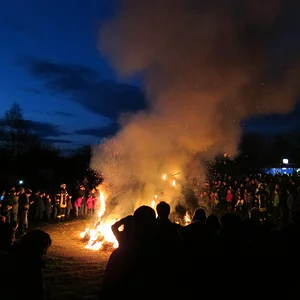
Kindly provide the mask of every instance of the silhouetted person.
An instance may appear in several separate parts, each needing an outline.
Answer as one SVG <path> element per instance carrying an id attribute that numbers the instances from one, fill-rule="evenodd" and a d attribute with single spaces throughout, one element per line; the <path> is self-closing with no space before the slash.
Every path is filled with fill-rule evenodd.
<path id="1" fill-rule="evenodd" d="M 135 226 L 135 230 L 134 237 L 136 242 L 139 246 L 143 246 L 145 244 L 150 245 L 156 237 L 156 216 L 155 212 L 151 207 L 143 205 L 136 209 L 134 213 Z"/>
<path id="2" fill-rule="evenodd" d="M 31 196 L 32 192 L 30 189 L 24 190 L 26 189 L 22 188 L 20 190 L 19 200 L 18 215 L 18 226 L 20 234 L 21 235 L 22 235 L 26 232 L 25 231 L 26 226 L 28 226 L 28 214 L 30 203 L 29 197 Z"/>
<path id="3" fill-rule="evenodd" d="M 294 260 L 298 262 L 298 258 L 300 251 L 300 212 L 299 210 L 295 210 L 291 212 L 291 222 L 287 229 L 283 232 L 288 236 L 288 255 Z"/>
<path id="4" fill-rule="evenodd" d="M 134 228 L 134 216 L 133 218 L 132 214 L 121 219 L 115 223 L 111 226 L 113 234 L 114 234 L 119 244 L 119 248 L 127 247 L 131 246 L 133 242 Z M 120 227 L 123 227 L 123 229 L 119 231 Z"/>
<path id="5" fill-rule="evenodd" d="M 175 273 L 168 270 L 167 266 L 163 266 L 159 272 L 157 267 L 161 266 L 161 262 L 168 261 L 166 257 L 159 252 L 159 248 L 156 242 L 156 219 L 155 212 L 150 206 L 140 206 L 134 213 L 134 244 L 130 247 L 116 249 L 111 255 L 107 265 L 103 281 L 101 299 L 116 299 L 121 296 L 123 298 L 135 298 L 146 297 L 150 299 L 156 297 L 159 289 L 160 294 L 165 294 L 166 288 L 165 281 L 169 273 Z"/>
<path id="6" fill-rule="evenodd" d="M 249 212 L 249 216 L 243 222 L 243 235 L 244 235 L 248 250 L 250 255 L 260 256 L 261 248 L 262 247 L 261 243 L 263 242 L 264 234 L 261 218 L 261 212 L 259 208 L 253 207 Z"/>
<path id="7" fill-rule="evenodd" d="M 225 255 L 226 259 L 231 259 L 237 256 L 244 256 L 245 246 L 245 242 L 242 229 L 242 221 L 239 215 L 235 213 L 227 213 L 221 217 L 221 228 L 219 233 L 220 239 L 220 254 Z"/>
<path id="8" fill-rule="evenodd" d="M 22 237 L 19 242 L 15 245 L 14 250 L 4 258 L 5 262 L 6 277 L 4 282 L 5 290 L 9 291 L 11 297 L 12 290 L 14 293 L 14 297 L 18 295 L 25 299 L 37 299 L 41 300 L 45 299 L 44 283 L 42 270 L 44 267 L 43 256 L 45 255 L 48 248 L 51 244 L 51 239 L 48 233 L 41 230 L 32 230 Z M 3 299 L 8 299 L 4 297 Z M 2 280 L 1 284 L 3 284 Z"/>
<path id="9" fill-rule="evenodd" d="M 206 221 L 206 225 L 207 233 L 210 235 L 215 236 L 217 235 L 220 228 L 220 224 L 219 219 L 216 215 L 212 214 L 211 214 L 207 217 Z"/>
<path id="10" fill-rule="evenodd" d="M 1 252 L 6 253 L 10 253 L 14 238 L 14 227 L 12 223 L 8 223 L 5 216 L 1 216 L 0 223 L 0 254 Z"/>
<path id="11" fill-rule="evenodd" d="M 219 255 L 219 242 L 218 235 L 220 228 L 220 223 L 219 219 L 216 215 L 212 214 L 211 214 L 207 217 L 206 222 L 206 236 L 205 245 L 206 254 L 212 257 L 215 257 Z"/>
<path id="12" fill-rule="evenodd" d="M 179 230 L 179 233 L 183 242 L 184 246 L 189 248 L 200 247 L 203 242 L 204 242 L 206 231 L 206 213 L 204 209 L 200 208 L 195 211 L 195 212 L 193 216 L 192 221 L 191 223 L 183 227 Z"/>
<path id="13" fill-rule="evenodd" d="M 182 227 L 178 224 L 174 223 L 170 221 L 169 217 L 171 208 L 169 204 L 163 201 L 159 203 L 158 203 L 156 207 L 157 217 L 157 233 L 159 240 L 160 243 L 165 246 L 173 246 L 177 247 L 180 242 L 180 239 L 178 231 Z"/>

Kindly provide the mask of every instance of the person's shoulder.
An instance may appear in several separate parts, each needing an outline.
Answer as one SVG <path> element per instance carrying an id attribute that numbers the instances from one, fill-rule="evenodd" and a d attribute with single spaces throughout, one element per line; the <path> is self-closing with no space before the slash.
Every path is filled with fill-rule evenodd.
<path id="1" fill-rule="evenodd" d="M 180 224 L 173 222 L 171 222 L 172 226 L 176 229 L 180 229 L 182 226 Z"/>

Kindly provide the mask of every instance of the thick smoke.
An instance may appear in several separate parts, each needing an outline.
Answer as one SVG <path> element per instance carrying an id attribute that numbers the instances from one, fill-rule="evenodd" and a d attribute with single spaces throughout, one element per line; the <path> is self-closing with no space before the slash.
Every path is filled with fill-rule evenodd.
<path id="1" fill-rule="evenodd" d="M 117 136 L 95 149 L 91 166 L 101 171 L 117 197 L 116 204 L 121 204 L 116 208 L 126 212 L 138 204 L 137 200 L 150 204 L 156 189 L 164 189 L 170 182 L 162 182 L 161 176 L 165 173 L 181 172 L 178 179 L 184 181 L 194 176 L 202 176 L 196 163 L 195 154 L 200 152 L 207 158 L 211 158 L 217 153 L 229 152 L 234 156 L 238 145 L 243 119 L 256 115 L 279 113 L 288 113 L 294 108 L 300 87 L 299 48 L 300 18 L 298 1 L 252 0 L 123 0 L 114 18 L 101 29 L 99 47 L 109 58 L 121 77 L 129 77 L 137 73 L 142 74 L 149 110 L 136 114 L 124 126 Z M 165 200 L 171 201 L 178 194 L 178 188 L 165 189 Z"/>

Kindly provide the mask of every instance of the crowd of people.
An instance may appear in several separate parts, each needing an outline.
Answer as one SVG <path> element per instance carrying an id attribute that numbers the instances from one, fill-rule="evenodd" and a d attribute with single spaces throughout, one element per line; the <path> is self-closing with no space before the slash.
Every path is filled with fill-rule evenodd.
<path id="1" fill-rule="evenodd" d="M 56 192 L 43 191 L 37 190 L 33 191 L 22 186 L 14 186 L 3 190 L 2 193 L 0 203 L 0 212 L 1 222 L 6 222 L 10 224 L 14 232 L 22 236 L 29 227 L 30 223 L 35 226 L 45 223 L 64 221 L 73 218 L 80 218 L 88 215 L 92 215 L 99 206 L 98 195 L 97 189 L 88 189 L 82 184 L 78 184 L 75 189 L 70 192 L 68 190 L 66 184 L 61 184 Z"/>
<path id="2" fill-rule="evenodd" d="M 255 207 L 251 208 L 248 216 L 243 219 L 237 212 L 226 212 L 220 217 L 212 213 L 207 216 L 205 210 L 201 208 L 196 209 L 190 224 L 182 226 L 170 220 L 170 205 L 165 202 L 159 202 L 156 207 L 156 211 L 148 206 L 142 206 L 136 209 L 133 215 L 127 216 L 112 225 L 112 230 L 119 243 L 119 247 L 112 252 L 108 262 L 103 281 L 101 299 L 115 299 L 121 296 L 125 298 L 146 297 L 150 299 L 158 298 L 174 299 L 204 297 L 239 299 L 245 297 L 252 299 L 258 298 L 271 299 L 296 299 L 298 294 L 300 239 L 300 210 L 293 210 L 289 218 L 281 218 L 274 222 L 262 215 L 262 211 Z"/>
<path id="3" fill-rule="evenodd" d="M 287 213 L 300 208 L 300 181 L 297 175 L 293 176 L 278 174 L 274 176 L 270 174 L 265 175 L 257 174 L 254 176 L 245 176 L 239 179 L 235 179 L 230 176 L 226 176 L 223 178 L 217 176 L 211 180 L 206 182 L 204 186 L 202 186 L 196 183 L 194 186 L 194 191 L 197 196 L 198 202 L 209 207 L 211 211 L 227 211 L 248 212 L 251 208 L 256 207 L 267 214 L 276 216 L 277 218 L 278 214 Z"/>
<path id="4" fill-rule="evenodd" d="M 251 177 L 246 176 L 239 180 L 232 179 L 229 175 L 224 178 L 215 178 L 202 185 L 195 182 L 192 188 L 196 205 L 192 208 L 187 199 L 187 208 L 192 214 L 191 222 L 187 224 L 173 220 L 170 205 L 164 201 L 159 202 L 155 208 L 143 205 L 136 209 L 133 214 L 124 217 L 112 225 L 112 231 L 120 245 L 111 253 L 105 272 L 101 292 L 101 299 L 114 299 L 118 297 L 165 297 L 172 298 L 193 297 L 198 294 L 209 293 L 215 297 L 229 296 L 233 298 L 248 297 L 278 298 L 293 299 L 297 292 L 297 283 L 299 279 L 300 229 L 299 177 L 286 175 L 266 176 L 257 175 Z M 41 230 L 31 230 L 25 235 L 26 228 L 31 220 L 53 220 L 57 222 L 90 214 L 99 206 L 97 189 L 88 191 L 80 183 L 74 191 L 69 193 L 63 183 L 55 194 L 33 191 L 20 187 L 14 187 L 2 195 L 1 206 L 0 239 L 1 263 L 6 273 L 1 282 L 11 286 L 20 281 L 25 289 L 27 284 L 32 284 L 36 290 L 36 299 L 44 299 L 44 292 L 42 276 L 43 257 L 51 243 L 51 237 Z M 46 208 L 48 202 L 51 207 L 50 216 Z M 181 209 L 175 209 L 177 216 L 180 215 Z M 93 206 L 89 206 L 88 199 L 92 199 Z M 17 227 L 21 238 L 16 238 Z M 34 267 L 28 273 L 31 263 Z"/>
<path id="5" fill-rule="evenodd" d="M 208 295 L 215 298 L 221 297 L 240 298 L 273 298 L 294 299 L 298 293 L 300 243 L 299 176 L 274 175 L 246 176 L 236 181 L 229 175 L 224 178 L 215 178 L 202 185 L 195 182 L 192 187 L 195 197 L 191 196 L 196 202 L 197 209 L 187 208 L 193 215 L 190 225 L 176 221 L 172 216 L 170 205 L 164 201 L 157 204 L 156 211 L 148 206 L 142 206 L 135 210 L 134 214 L 121 219 L 112 226 L 112 230 L 119 243 L 119 247 L 111 254 L 103 280 L 102 299 L 113 299 L 122 293 L 122 297 L 132 297 L 132 295 L 146 295 L 150 298 L 165 297 L 177 299 Z M 176 215 L 181 214 L 179 208 Z"/>

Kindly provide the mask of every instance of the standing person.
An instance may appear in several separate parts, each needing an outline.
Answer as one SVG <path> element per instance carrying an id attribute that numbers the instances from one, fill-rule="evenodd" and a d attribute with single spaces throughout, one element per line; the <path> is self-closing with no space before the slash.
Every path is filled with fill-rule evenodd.
<path id="1" fill-rule="evenodd" d="M 77 197 L 77 198 L 74 203 L 75 217 L 76 218 L 80 217 L 79 216 L 81 205 L 82 201 L 82 197 Z"/>
<path id="2" fill-rule="evenodd" d="M 11 198 L 10 193 L 8 193 L 6 197 L 1 201 L 1 208 L 2 212 L 1 212 L 3 216 L 4 216 L 7 223 L 11 223 L 11 211 L 13 203 L 12 200 L 12 196 Z"/>
<path id="3" fill-rule="evenodd" d="M 51 198 L 53 207 L 52 208 L 52 218 L 53 220 L 57 220 L 57 216 L 59 208 L 59 197 L 58 199 L 56 195 L 52 195 Z"/>
<path id="4" fill-rule="evenodd" d="M 37 205 L 40 192 L 39 190 L 35 190 L 30 197 L 30 202 L 29 215 L 29 219 L 33 221 L 37 220 L 36 219 L 37 213 Z"/>
<path id="5" fill-rule="evenodd" d="M 86 202 L 87 198 L 86 196 L 87 196 L 86 192 L 87 193 L 86 189 L 84 185 L 81 185 L 80 188 L 80 193 L 82 196 L 82 201 L 80 209 L 81 213 L 80 212 L 81 216 L 83 216 L 87 214 L 87 206 Z"/>
<path id="6" fill-rule="evenodd" d="M 90 194 L 86 201 L 87 209 L 88 211 L 88 215 L 92 215 L 94 210 L 94 199 Z"/>
<path id="7" fill-rule="evenodd" d="M 232 209 L 233 202 L 234 198 L 234 196 L 231 189 L 228 189 L 226 197 L 227 209 L 227 211 L 231 211 Z"/>
<path id="8" fill-rule="evenodd" d="M 84 210 L 85 191 L 85 187 L 82 185 L 80 185 L 76 192 L 76 199 L 74 204 L 75 210 L 75 217 L 82 216 L 83 216 Z"/>
<path id="9" fill-rule="evenodd" d="M 275 218 L 276 220 L 278 216 L 278 214 L 280 203 L 280 191 L 277 189 L 275 189 L 273 193 L 272 201 L 273 207 L 273 214 Z"/>
<path id="10" fill-rule="evenodd" d="M 18 199 L 16 189 L 13 187 L 10 191 L 8 195 L 7 199 L 3 200 L 5 202 L 3 203 L 6 207 L 6 214 L 7 222 L 11 223 L 12 222 L 17 222 L 18 218 Z"/>
<path id="11" fill-rule="evenodd" d="M 244 193 L 242 193 L 240 189 L 239 187 L 236 193 L 236 196 L 235 211 L 243 211 L 244 205 Z"/>
<path id="12" fill-rule="evenodd" d="M 67 199 L 66 215 L 66 219 L 69 219 L 71 210 L 73 209 L 72 198 L 72 197 L 70 194 L 69 197 Z"/>
<path id="13" fill-rule="evenodd" d="M 52 213 L 53 207 L 52 200 L 50 194 L 46 194 L 45 201 L 45 207 L 47 222 L 50 222 L 52 218 L 51 215 L 52 217 Z"/>
<path id="14" fill-rule="evenodd" d="M 21 235 L 23 235 L 25 232 L 25 228 L 29 227 L 28 226 L 28 215 L 29 207 L 30 203 L 29 198 L 33 192 L 29 189 L 26 190 L 22 187 L 20 190 L 19 198 L 18 217 L 18 226 L 20 234 Z"/>
<path id="15" fill-rule="evenodd" d="M 43 218 L 45 210 L 45 205 L 44 194 L 46 193 L 41 192 L 40 191 L 39 196 L 37 199 L 37 205 L 36 216 L 36 220 L 41 221 L 43 220 Z"/>
<path id="16" fill-rule="evenodd" d="M 256 196 L 258 207 L 264 218 L 266 218 L 267 208 L 268 204 L 269 194 L 265 189 L 265 185 L 263 184 L 262 183 L 259 187 L 257 193 L 256 191 Z"/>
<path id="17" fill-rule="evenodd" d="M 58 192 L 56 195 L 56 200 L 58 204 L 57 220 L 59 221 L 65 219 L 67 203 L 69 196 L 67 189 L 66 184 L 61 184 Z"/>

